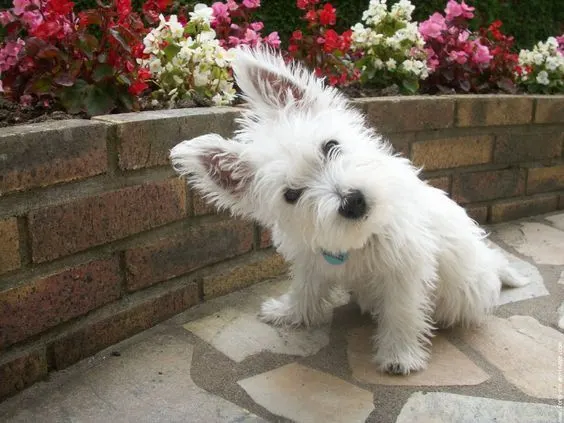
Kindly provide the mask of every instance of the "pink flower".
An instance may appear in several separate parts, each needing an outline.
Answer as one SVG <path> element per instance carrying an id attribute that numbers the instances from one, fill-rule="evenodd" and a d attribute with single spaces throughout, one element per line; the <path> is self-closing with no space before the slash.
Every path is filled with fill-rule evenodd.
<path id="1" fill-rule="evenodd" d="M 2 80 L 0 80 L 0 92 L 4 92 Z"/>
<path id="2" fill-rule="evenodd" d="M 15 20 L 14 16 L 8 11 L 6 10 L 2 11 L 0 11 L 0 23 L 2 26 L 6 26 L 7 25 Z"/>
<path id="3" fill-rule="evenodd" d="M 33 98 L 31 95 L 27 94 L 26 95 L 22 95 L 20 98 L 20 104 L 23 106 L 30 106 L 33 99 Z"/>
<path id="4" fill-rule="evenodd" d="M 432 49 L 426 49 L 427 55 L 428 55 L 427 64 L 430 69 L 434 72 L 439 66 L 440 62 L 437 56 Z"/>
<path id="5" fill-rule="evenodd" d="M 564 54 L 564 34 L 560 36 L 555 37 L 559 45 L 558 47 L 558 51 L 563 54 Z"/>
<path id="6" fill-rule="evenodd" d="M 458 51 L 452 50 L 449 54 L 450 59 L 457 63 L 462 64 L 466 63 L 468 59 L 467 54 L 463 51 Z"/>
<path id="7" fill-rule="evenodd" d="M 213 12 L 213 16 L 215 20 L 224 21 L 230 22 L 230 19 L 228 5 L 221 2 L 214 2 L 211 7 Z"/>
<path id="8" fill-rule="evenodd" d="M 261 31 L 264 27 L 264 26 L 263 22 L 254 22 L 249 25 L 252 30 L 257 31 Z"/>
<path id="9" fill-rule="evenodd" d="M 232 30 L 237 31 L 241 29 L 241 27 L 236 24 L 231 24 L 230 27 Z"/>
<path id="10" fill-rule="evenodd" d="M 446 7 L 445 11 L 446 15 L 446 19 L 450 21 L 458 17 L 463 17 L 461 18 L 469 19 L 473 18 L 474 14 L 473 15 L 474 7 L 467 6 L 464 1 L 458 3 L 454 0 L 449 0 Z"/>
<path id="11" fill-rule="evenodd" d="M 281 41 L 277 32 L 273 32 L 268 35 L 268 36 L 264 38 L 264 42 L 269 45 L 275 48 L 279 48 L 281 43 Z"/>
<path id="12" fill-rule="evenodd" d="M 26 11 L 21 15 L 21 19 L 30 31 L 33 33 L 35 29 L 41 25 L 44 22 L 43 15 L 37 10 L 33 11 Z"/>
<path id="13" fill-rule="evenodd" d="M 230 11 L 237 10 L 239 7 L 235 0 L 227 0 L 227 2 L 226 4 L 228 8 Z"/>
<path id="14" fill-rule="evenodd" d="M 229 35 L 228 40 L 229 45 L 234 47 L 235 46 L 239 45 L 241 41 L 238 37 L 230 36 Z"/>
<path id="15" fill-rule="evenodd" d="M 475 63 L 480 64 L 488 64 L 491 60 L 493 57 L 490 53 L 489 49 L 485 46 L 479 43 L 480 42 L 475 42 L 475 46 L 476 48 L 472 59 Z"/>
<path id="16" fill-rule="evenodd" d="M 254 46 L 259 42 L 260 38 L 259 34 L 249 28 L 246 29 L 244 39 L 245 43 L 250 44 L 248 45 Z"/>
<path id="17" fill-rule="evenodd" d="M 438 38 L 441 34 L 442 31 L 446 30 L 446 25 L 444 17 L 439 13 L 435 13 L 430 16 L 428 20 L 420 23 L 419 28 L 419 32 L 426 38 Z"/>
<path id="18" fill-rule="evenodd" d="M 466 42 L 468 40 L 470 33 L 469 31 L 465 30 L 464 30 L 460 32 L 458 36 L 458 41 L 462 43 Z"/>
<path id="19" fill-rule="evenodd" d="M 20 38 L 16 41 L 10 41 L 6 42 L 4 48 L 0 49 L 0 71 L 6 71 L 10 69 L 16 65 L 19 59 L 18 55 L 25 45 L 25 42 Z"/>
<path id="20" fill-rule="evenodd" d="M 242 4 L 246 7 L 250 9 L 256 8 L 260 7 L 260 0 L 243 0 Z"/>
<path id="21" fill-rule="evenodd" d="M 40 0 L 14 0 L 13 3 L 13 13 L 18 16 L 25 12 L 28 7 L 31 6 L 36 6 L 33 8 L 39 8 L 40 6 Z"/>

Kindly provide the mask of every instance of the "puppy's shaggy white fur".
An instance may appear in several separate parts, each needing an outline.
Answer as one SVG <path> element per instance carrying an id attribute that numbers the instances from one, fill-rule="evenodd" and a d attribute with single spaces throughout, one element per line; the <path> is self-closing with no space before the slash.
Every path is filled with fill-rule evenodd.
<path id="1" fill-rule="evenodd" d="M 496 304 L 502 282 L 513 287 L 528 283 L 511 269 L 503 255 L 484 244 L 485 233 L 459 206 L 442 192 L 419 179 L 417 170 L 406 159 L 395 156 L 387 143 L 367 125 L 362 114 L 351 107 L 343 96 L 297 65 L 288 65 L 276 54 L 265 49 L 239 51 L 234 66 L 236 80 L 250 106 L 239 119 L 240 129 L 231 141 L 211 133 L 179 144 L 171 152 L 172 165 L 179 174 L 188 176 L 189 182 L 219 207 L 229 209 L 235 214 L 255 219 L 271 229 L 275 246 L 292 266 L 291 290 L 280 298 L 267 300 L 262 306 L 261 319 L 277 325 L 317 325 L 331 316 L 331 288 L 338 284 L 352 292 L 362 311 L 370 313 L 378 323 L 374 337 L 375 361 L 383 371 L 402 374 L 424 369 L 429 357 L 429 340 L 436 325 L 475 324 Z"/>

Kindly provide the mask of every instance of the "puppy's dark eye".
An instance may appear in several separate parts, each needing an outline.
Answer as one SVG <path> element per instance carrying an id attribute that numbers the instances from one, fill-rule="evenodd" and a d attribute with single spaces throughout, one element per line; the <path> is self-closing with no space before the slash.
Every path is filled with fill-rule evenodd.
<path id="1" fill-rule="evenodd" d="M 287 189 L 284 193 L 284 198 L 287 203 L 291 204 L 295 204 L 299 199 L 303 192 L 303 189 Z"/>
<path id="2" fill-rule="evenodd" d="M 331 141 L 327 141 L 322 147 L 323 156 L 329 158 L 333 155 L 337 154 L 339 151 L 339 143 L 335 140 L 329 140 Z"/>

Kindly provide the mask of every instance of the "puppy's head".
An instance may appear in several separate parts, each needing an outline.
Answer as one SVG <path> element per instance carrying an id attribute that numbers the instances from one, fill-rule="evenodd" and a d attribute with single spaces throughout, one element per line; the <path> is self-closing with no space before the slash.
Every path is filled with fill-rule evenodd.
<path id="1" fill-rule="evenodd" d="M 239 119 L 240 129 L 233 142 L 213 133 L 180 143 L 170 153 L 175 171 L 188 177 L 191 184 L 219 207 L 229 209 L 236 214 L 251 217 L 270 227 L 274 226 L 294 243 L 305 244 L 313 250 L 338 253 L 362 247 L 370 237 L 388 225 L 397 205 L 394 199 L 409 194 L 402 191 L 406 162 L 391 156 L 389 146 L 381 141 L 365 124 L 363 116 L 351 107 L 340 94 L 297 65 L 286 65 L 281 57 L 267 50 L 240 50 L 234 64 L 236 82 L 243 92 L 249 106 Z"/>

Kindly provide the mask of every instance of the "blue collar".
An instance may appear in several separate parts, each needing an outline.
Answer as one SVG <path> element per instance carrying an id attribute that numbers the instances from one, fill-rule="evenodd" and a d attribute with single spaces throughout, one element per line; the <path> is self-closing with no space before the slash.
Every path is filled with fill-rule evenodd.
<path id="1" fill-rule="evenodd" d="M 337 253 L 339 254 L 333 254 L 323 250 L 322 254 L 324 258 L 329 264 L 336 265 L 340 265 L 344 264 L 347 260 L 349 256 L 347 252 Z"/>

